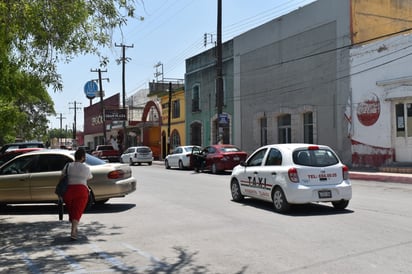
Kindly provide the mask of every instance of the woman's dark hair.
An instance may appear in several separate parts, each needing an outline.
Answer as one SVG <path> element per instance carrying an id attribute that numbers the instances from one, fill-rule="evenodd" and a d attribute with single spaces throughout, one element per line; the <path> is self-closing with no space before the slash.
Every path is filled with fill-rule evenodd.
<path id="1" fill-rule="evenodd" d="M 84 157 L 86 156 L 85 150 L 82 148 L 80 148 L 76 150 L 75 155 L 75 160 L 80 160 Z"/>

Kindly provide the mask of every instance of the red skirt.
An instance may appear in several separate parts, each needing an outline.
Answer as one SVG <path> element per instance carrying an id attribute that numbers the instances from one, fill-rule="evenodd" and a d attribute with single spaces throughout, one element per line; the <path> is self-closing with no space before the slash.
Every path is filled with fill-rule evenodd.
<path id="1" fill-rule="evenodd" d="M 79 221 L 87 205 L 89 194 L 89 190 L 87 186 L 80 184 L 76 184 L 78 185 L 68 185 L 67 191 L 64 195 L 63 199 L 65 203 L 68 212 L 69 218 L 70 221 L 74 220 Z"/>

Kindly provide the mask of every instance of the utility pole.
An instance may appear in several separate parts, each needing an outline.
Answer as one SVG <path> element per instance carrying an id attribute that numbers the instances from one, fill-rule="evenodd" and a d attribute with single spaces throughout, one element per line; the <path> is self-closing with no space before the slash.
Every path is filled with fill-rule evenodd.
<path id="1" fill-rule="evenodd" d="M 171 106 L 172 98 L 172 84 L 173 83 L 169 82 L 169 90 L 168 107 L 168 121 L 167 138 L 167 154 L 171 153 L 170 152 L 170 137 L 171 119 L 171 112 L 172 104 Z"/>
<path id="2" fill-rule="evenodd" d="M 63 114 L 61 113 L 60 112 L 60 117 L 58 117 L 56 118 L 60 120 L 60 125 L 59 140 L 59 147 L 60 149 L 61 142 L 62 128 L 63 128 L 62 125 L 62 120 L 65 119 L 67 119 L 61 115 Z"/>
<path id="3" fill-rule="evenodd" d="M 218 130 L 217 141 L 223 141 L 223 130 L 220 119 L 222 114 L 223 108 L 223 86 L 222 63 L 222 0 L 218 0 L 217 15 L 217 34 L 216 53 L 217 57 L 216 70 L 217 75 L 216 78 L 216 91 L 217 113 L 217 126 Z"/>
<path id="4" fill-rule="evenodd" d="M 101 109 L 102 121 L 103 139 L 103 144 L 105 144 L 107 139 L 106 136 L 106 128 L 104 110 L 103 92 L 102 83 L 102 78 L 101 73 L 103 72 L 107 72 L 107 70 L 104 70 L 104 71 L 99 68 L 99 69 L 92 70 L 92 69 L 89 71 L 94 72 L 98 72 L 99 89 L 100 95 L 100 101 Z M 107 79 L 106 77 L 105 80 L 109 81 L 108 77 Z"/>
<path id="5" fill-rule="evenodd" d="M 130 46 L 125 45 L 121 43 L 121 44 L 117 45 L 119 44 L 115 43 L 115 47 L 122 47 L 122 57 L 119 61 L 123 62 L 122 63 L 122 95 L 123 105 L 123 109 L 126 109 L 125 100 L 126 102 L 125 93 L 126 95 L 125 88 L 125 63 L 130 60 L 130 58 L 126 58 L 125 53 L 125 49 L 128 48 L 133 48 L 134 46 L 133 44 Z M 126 124 L 126 121 L 123 121 L 123 133 L 122 148 L 120 149 L 124 150 L 127 146 Z"/>
<path id="6" fill-rule="evenodd" d="M 78 109 L 80 109 L 80 107 L 77 107 L 77 103 L 78 102 L 74 101 L 74 103 L 69 102 L 71 103 L 68 104 L 74 104 L 74 107 L 69 107 L 69 109 L 73 109 L 74 111 L 74 116 L 73 133 L 73 139 L 76 140 L 76 134 L 77 130 L 76 123 L 76 114 Z M 78 104 L 82 104 L 80 103 L 78 103 Z"/>

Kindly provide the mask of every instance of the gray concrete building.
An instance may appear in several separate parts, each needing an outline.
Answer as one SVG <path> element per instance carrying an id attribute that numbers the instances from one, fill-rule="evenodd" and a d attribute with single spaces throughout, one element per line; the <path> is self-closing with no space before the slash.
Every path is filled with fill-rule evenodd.
<path id="1" fill-rule="evenodd" d="M 233 142 L 249 153 L 260 146 L 271 143 L 285 143 L 296 142 L 325 144 L 334 148 L 347 164 L 351 162 L 350 141 L 347 137 L 347 123 L 344 116 L 345 106 L 350 94 L 349 76 L 349 44 L 351 46 L 350 1 L 334 0 L 319 0 L 233 38 L 234 56 L 234 94 L 233 98 L 234 112 Z"/>

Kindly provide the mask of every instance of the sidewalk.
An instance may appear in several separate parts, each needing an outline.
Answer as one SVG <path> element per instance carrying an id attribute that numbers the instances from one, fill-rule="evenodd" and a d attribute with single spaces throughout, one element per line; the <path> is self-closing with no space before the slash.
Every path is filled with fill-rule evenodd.
<path id="1" fill-rule="evenodd" d="M 366 180 L 384 182 L 401 183 L 412 184 L 412 174 L 408 173 L 398 173 L 382 172 L 378 172 L 370 171 L 372 172 L 356 171 L 350 171 L 350 179 L 355 180 Z"/>
<path id="2" fill-rule="evenodd" d="M 349 172 L 350 174 L 350 179 L 355 180 L 364 180 L 384 182 L 412 184 L 412 173 L 389 172 L 371 171 L 359 171 L 355 170 Z M 161 161 L 157 160 L 152 162 L 154 163 L 152 164 L 160 165 L 164 165 L 164 161 Z"/>

